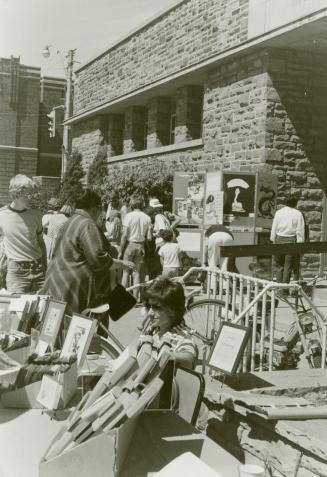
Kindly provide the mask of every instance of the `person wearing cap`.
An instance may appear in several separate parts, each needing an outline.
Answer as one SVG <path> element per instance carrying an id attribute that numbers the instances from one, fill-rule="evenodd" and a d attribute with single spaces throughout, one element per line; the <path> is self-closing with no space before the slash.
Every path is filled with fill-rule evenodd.
<path id="1" fill-rule="evenodd" d="M 22 174 L 18 174 L 10 180 L 9 191 L 12 201 L 9 205 L 0 210 L 0 234 L 3 236 L 5 253 L 7 260 L 6 289 L 11 293 L 35 293 L 40 289 L 44 281 L 44 277 L 46 268 L 46 250 L 42 235 L 42 215 L 40 211 L 31 208 L 31 200 L 34 195 L 38 193 L 38 186 L 34 180 Z"/>
<path id="2" fill-rule="evenodd" d="M 51 260 L 56 241 L 59 233 L 64 224 L 68 219 L 65 214 L 59 212 L 61 204 L 59 199 L 55 198 L 50 198 L 48 202 L 48 212 L 42 218 L 42 224 L 44 232 L 44 241 L 46 246 L 47 254 L 47 258 L 48 264 L 50 260 Z"/>
<path id="3" fill-rule="evenodd" d="M 156 247 L 157 249 L 163 244 L 163 240 L 160 236 L 160 230 L 171 230 L 171 226 L 169 221 L 163 212 L 163 206 L 157 198 L 150 199 L 149 205 L 154 209 L 154 222 L 153 231 L 155 238 Z"/>

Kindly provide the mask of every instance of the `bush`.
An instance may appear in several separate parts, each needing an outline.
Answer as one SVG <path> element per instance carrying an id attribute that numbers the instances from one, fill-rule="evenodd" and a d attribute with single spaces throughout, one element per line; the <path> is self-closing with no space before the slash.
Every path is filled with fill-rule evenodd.
<path id="1" fill-rule="evenodd" d="M 80 195 L 83 188 L 83 184 L 82 179 L 84 178 L 85 174 L 82 167 L 82 158 L 81 154 L 74 150 L 68 161 L 67 170 L 63 179 L 63 182 L 59 192 L 59 198 L 63 204 L 69 204 L 74 206 L 75 201 Z"/>
<path id="2" fill-rule="evenodd" d="M 122 202 L 128 199 L 133 195 L 139 195 L 147 202 L 150 197 L 157 197 L 162 203 L 165 209 L 171 209 L 172 205 L 173 177 L 172 173 L 164 162 L 150 159 L 145 162 L 143 161 L 138 165 L 113 166 L 109 167 L 108 175 L 100 188 L 102 197 L 106 201 L 117 201 Z"/>
<path id="3" fill-rule="evenodd" d="M 106 179 L 108 173 L 106 149 L 101 148 L 98 152 L 95 158 L 89 167 L 87 178 L 87 185 L 97 191 L 101 191 L 101 187 Z"/>

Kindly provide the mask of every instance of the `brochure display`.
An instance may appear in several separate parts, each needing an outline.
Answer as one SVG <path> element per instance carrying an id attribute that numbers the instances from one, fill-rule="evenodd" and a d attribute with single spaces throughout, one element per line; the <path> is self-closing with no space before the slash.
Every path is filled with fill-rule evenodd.
<path id="1" fill-rule="evenodd" d="M 212 225 L 221 224 L 227 226 L 234 236 L 234 244 L 254 245 L 258 243 L 263 243 L 269 239 L 269 232 L 276 209 L 278 179 L 276 175 L 260 172 L 248 172 L 229 170 L 215 170 L 206 172 L 190 173 L 176 172 L 174 176 L 173 201 L 175 214 L 180 218 L 179 229 L 181 236 L 179 242 L 181 249 L 190 256 L 202 260 L 205 230 Z M 248 275 L 253 275 L 250 265 L 254 263 L 251 257 L 237 259 L 237 267 L 241 274 Z M 264 267 L 270 269 L 266 271 L 267 279 L 271 273 L 271 266 L 266 259 L 257 258 L 259 262 L 265 262 Z M 196 230 L 201 237 L 189 235 L 191 230 Z"/>

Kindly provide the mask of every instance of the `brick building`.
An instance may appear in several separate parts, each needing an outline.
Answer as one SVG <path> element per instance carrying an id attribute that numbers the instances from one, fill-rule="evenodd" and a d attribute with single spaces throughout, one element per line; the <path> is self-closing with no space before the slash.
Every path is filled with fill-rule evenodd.
<path id="1" fill-rule="evenodd" d="M 48 131 L 48 119 L 46 115 L 53 107 L 63 104 L 65 89 L 65 80 L 40 76 L 40 68 L 25 66 L 20 64 L 20 58 L 13 58 L 8 59 L 0 58 L 0 168 L 1 172 L 0 179 L 0 204 L 8 201 L 8 186 L 10 178 L 17 173 L 21 173 L 31 176 L 49 176 L 56 177 L 60 176 L 61 163 L 62 126 L 58 125 L 55 138 L 50 139 Z"/>
<path id="2" fill-rule="evenodd" d="M 74 113 L 69 122 L 73 130 L 73 147 L 81 152 L 85 169 L 94 158 L 100 146 L 107 145 L 108 169 L 125 166 L 133 166 L 147 160 L 164 161 L 174 169 L 192 170 L 210 168 L 269 169 L 279 176 L 279 201 L 291 193 L 297 193 L 310 228 L 310 240 L 327 239 L 325 229 L 327 177 L 326 168 L 327 74 L 326 61 L 327 39 L 327 0 L 184 0 L 179 0 L 175 5 L 124 38 L 77 70 L 75 86 Z M 308 261 L 308 270 L 318 270 L 319 256 L 312 256 Z"/>

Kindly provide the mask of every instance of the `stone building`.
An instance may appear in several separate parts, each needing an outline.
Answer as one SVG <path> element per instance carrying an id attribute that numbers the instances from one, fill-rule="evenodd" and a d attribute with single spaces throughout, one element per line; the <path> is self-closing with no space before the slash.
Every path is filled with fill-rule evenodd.
<path id="1" fill-rule="evenodd" d="M 174 5 L 79 68 L 76 73 L 74 112 L 68 123 L 72 125 L 73 147 L 81 152 L 86 170 L 101 146 L 106 145 L 109 171 L 113 168 L 138 164 L 149 161 L 164 161 L 174 169 L 193 170 L 210 168 L 269 169 L 279 176 L 279 201 L 291 193 L 297 193 L 310 230 L 310 240 L 326 239 L 325 225 L 327 180 L 326 167 L 327 74 L 326 61 L 327 37 L 327 0 L 178 0 Z M 308 257 L 308 270 L 318 270 L 319 256 Z"/>
<path id="2" fill-rule="evenodd" d="M 54 182 L 53 177 L 60 178 L 61 162 L 62 127 L 58 124 L 55 138 L 50 139 L 48 129 L 48 120 L 47 115 L 53 107 L 63 104 L 65 89 L 65 80 L 47 77 L 41 78 L 40 73 L 40 68 L 25 66 L 20 63 L 20 58 L 13 58 L 8 59 L 0 58 L 0 168 L 1 172 L 0 179 L 0 204 L 8 201 L 8 186 L 10 178 L 17 173 L 21 173 L 31 176 L 47 176 L 47 184 Z M 58 178 L 54 181 L 58 184 Z"/>

